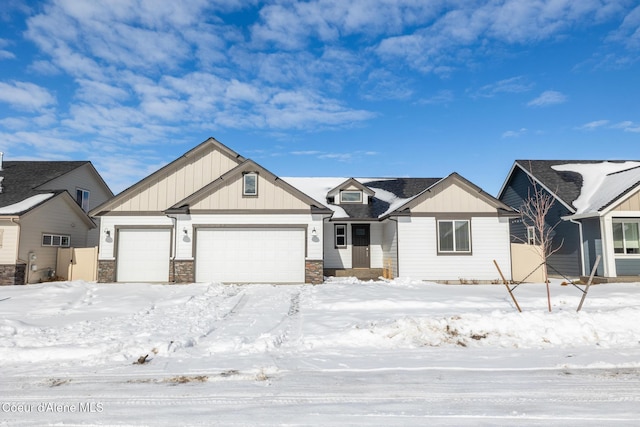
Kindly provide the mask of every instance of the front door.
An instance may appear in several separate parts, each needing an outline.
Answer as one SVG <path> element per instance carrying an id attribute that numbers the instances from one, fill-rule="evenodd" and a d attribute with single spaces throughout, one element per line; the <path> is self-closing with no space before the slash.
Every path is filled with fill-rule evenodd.
<path id="1" fill-rule="evenodd" d="M 370 228 L 369 224 L 354 224 L 352 227 L 352 268 L 370 268 L 370 256 L 369 252 L 370 238 Z"/>

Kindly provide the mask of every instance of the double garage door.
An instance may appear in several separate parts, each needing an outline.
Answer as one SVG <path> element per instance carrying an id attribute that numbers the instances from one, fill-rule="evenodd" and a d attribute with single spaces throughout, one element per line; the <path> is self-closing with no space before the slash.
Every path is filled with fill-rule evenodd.
<path id="1" fill-rule="evenodd" d="M 245 283 L 305 283 L 305 231 L 301 228 L 248 228 L 198 228 L 196 234 L 195 266 L 197 282 L 207 282 L 211 281 Z"/>
<path id="2" fill-rule="evenodd" d="M 304 228 L 270 227 L 248 227 L 246 228 L 198 228 L 195 237 L 195 282 L 272 283 L 305 283 L 305 232 Z M 120 229 L 118 235 L 117 282 L 167 282 L 169 278 L 169 269 L 171 249 L 171 229 Z"/>

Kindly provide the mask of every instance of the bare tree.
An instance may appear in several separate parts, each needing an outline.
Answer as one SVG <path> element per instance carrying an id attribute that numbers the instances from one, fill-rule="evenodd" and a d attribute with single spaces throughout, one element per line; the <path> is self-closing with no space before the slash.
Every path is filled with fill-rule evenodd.
<path id="1" fill-rule="evenodd" d="M 535 244 L 540 246 L 540 254 L 542 263 L 543 273 L 547 291 L 548 309 L 551 313 L 551 304 L 547 263 L 550 256 L 557 252 L 562 247 L 563 241 L 553 248 L 553 237 L 555 228 L 560 224 L 561 219 L 551 226 L 547 221 L 547 217 L 555 202 L 553 196 L 543 189 L 532 179 L 530 179 L 532 186 L 529 190 L 527 199 L 524 200 L 520 208 L 521 219 L 526 228 L 525 229 L 526 233 L 532 227 L 534 234 Z"/>

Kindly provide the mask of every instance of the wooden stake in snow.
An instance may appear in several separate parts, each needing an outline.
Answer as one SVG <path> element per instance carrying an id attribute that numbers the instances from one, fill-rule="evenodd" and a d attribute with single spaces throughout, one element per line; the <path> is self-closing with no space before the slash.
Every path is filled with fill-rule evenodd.
<path id="1" fill-rule="evenodd" d="M 503 283 L 506 286 L 509 293 L 511 297 L 519 312 L 523 312 L 522 311 L 519 305 L 516 300 L 515 296 L 513 294 L 508 282 L 505 278 L 496 260 L 493 260 L 494 264 L 496 267 L 502 279 Z"/>
<path id="2" fill-rule="evenodd" d="M 578 312 L 580 311 L 587 294 L 598 266 L 602 255 L 598 255 L 595 262 L 593 267 L 589 278 L 582 296 L 581 300 L 577 309 L 577 313 Z"/>

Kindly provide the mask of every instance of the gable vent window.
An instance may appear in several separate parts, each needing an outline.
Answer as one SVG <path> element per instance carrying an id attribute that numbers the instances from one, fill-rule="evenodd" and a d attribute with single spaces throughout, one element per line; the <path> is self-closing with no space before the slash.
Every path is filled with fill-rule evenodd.
<path id="1" fill-rule="evenodd" d="M 253 173 L 247 173 L 243 175 L 243 196 L 258 196 L 258 177 L 257 173 L 251 172 Z"/>
<path id="2" fill-rule="evenodd" d="M 360 191 L 341 191 L 340 196 L 340 198 L 341 202 L 346 203 L 362 203 L 362 192 Z"/>
<path id="3" fill-rule="evenodd" d="M 90 192 L 87 190 L 81 189 L 77 189 L 76 192 L 76 200 L 77 202 L 85 212 L 88 212 L 89 208 L 89 200 Z"/>
<path id="4" fill-rule="evenodd" d="M 42 236 L 42 246 L 70 247 L 70 236 L 66 235 L 44 234 Z"/>

